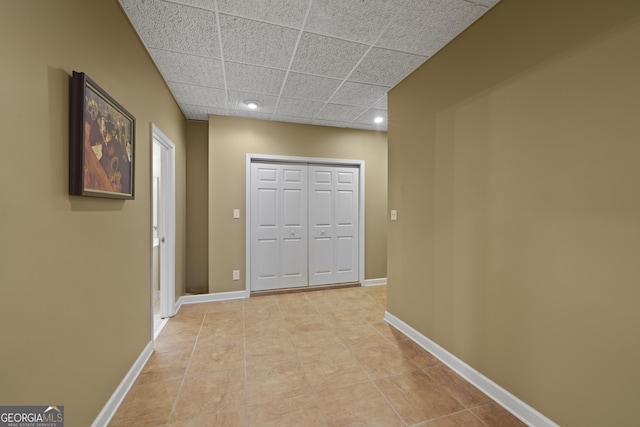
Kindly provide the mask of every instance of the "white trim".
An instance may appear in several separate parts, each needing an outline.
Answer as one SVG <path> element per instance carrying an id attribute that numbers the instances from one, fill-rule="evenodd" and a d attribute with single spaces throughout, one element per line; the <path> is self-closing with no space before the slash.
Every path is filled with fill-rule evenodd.
<path id="1" fill-rule="evenodd" d="M 363 286 L 368 287 L 373 286 L 386 285 L 387 283 L 387 278 L 385 277 L 386 278 L 368 279 L 364 280 L 362 287 Z"/>
<path id="2" fill-rule="evenodd" d="M 107 426 L 138 376 L 139 375 L 153 352 L 153 342 L 150 340 L 121 382 L 99 414 L 91 425 L 91 427 L 102 427 Z"/>
<path id="3" fill-rule="evenodd" d="M 166 258 L 169 262 L 160 262 L 161 274 L 161 278 L 166 278 L 165 286 L 163 286 L 161 281 L 161 304 L 160 313 L 162 318 L 171 317 L 176 313 L 173 311 L 175 300 L 175 271 L 176 249 L 176 196 L 175 145 L 155 124 L 151 123 L 151 127 L 152 145 L 156 142 L 166 150 L 167 156 L 162 165 L 162 170 L 164 204 L 173 208 L 171 209 L 165 209 L 165 217 L 163 220 L 163 228 L 165 236 Z"/>
<path id="4" fill-rule="evenodd" d="M 441 361 L 487 395 L 494 401 L 529 426 L 536 427 L 559 427 L 558 425 L 499 385 L 489 379 L 457 357 L 404 322 L 390 313 L 385 311 L 385 321 L 396 328 L 419 345 L 431 353 Z"/>
<path id="5" fill-rule="evenodd" d="M 160 324 L 156 329 L 155 327 L 155 323 L 154 326 L 154 330 L 153 337 L 154 341 L 156 340 L 161 332 L 168 322 L 169 318 L 162 318 L 164 319 L 160 319 Z"/>
<path id="6" fill-rule="evenodd" d="M 175 312 L 179 312 L 178 311 L 182 305 L 209 302 L 221 301 L 239 299 L 244 299 L 249 297 L 249 292 L 245 291 L 234 291 L 232 292 L 228 292 L 212 293 L 196 295 L 187 295 L 179 297 L 179 298 L 175 305 Z"/>
<path id="7" fill-rule="evenodd" d="M 365 160 L 306 157 L 291 156 L 267 155 L 263 154 L 247 153 L 246 156 L 245 177 L 245 213 L 245 279 L 246 284 L 245 289 L 247 293 L 250 293 L 251 263 L 250 264 L 251 255 L 250 251 L 251 245 L 251 217 L 250 213 L 251 187 L 251 165 L 252 161 L 265 161 L 316 164 L 356 166 L 359 170 L 359 243 L 358 282 L 364 283 L 365 265 Z"/>

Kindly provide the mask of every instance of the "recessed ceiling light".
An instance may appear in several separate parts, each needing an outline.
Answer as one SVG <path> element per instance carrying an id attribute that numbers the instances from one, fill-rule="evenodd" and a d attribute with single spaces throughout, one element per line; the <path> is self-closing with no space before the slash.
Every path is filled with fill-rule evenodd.
<path id="1" fill-rule="evenodd" d="M 259 106 L 259 104 L 255 101 L 248 101 L 245 103 L 248 108 L 252 110 L 256 110 Z"/>
<path id="2" fill-rule="evenodd" d="M 383 117 L 378 116 L 374 118 L 374 123 L 379 124 L 383 122 L 384 121 Z"/>

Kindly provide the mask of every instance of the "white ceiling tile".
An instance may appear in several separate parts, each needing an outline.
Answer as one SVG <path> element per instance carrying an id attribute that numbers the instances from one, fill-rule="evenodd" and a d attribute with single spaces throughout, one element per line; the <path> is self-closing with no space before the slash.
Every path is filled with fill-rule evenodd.
<path id="1" fill-rule="evenodd" d="M 389 87 L 377 86 L 359 83 L 349 82 L 345 82 L 330 100 L 331 103 L 336 104 L 356 106 L 366 108 L 370 107 L 391 88 Z"/>
<path id="2" fill-rule="evenodd" d="M 262 120 L 272 120 L 272 115 L 268 113 L 260 113 L 252 111 L 242 110 L 229 110 L 228 115 L 236 117 L 243 117 Z"/>
<path id="3" fill-rule="evenodd" d="M 236 91 L 229 91 L 229 109 L 244 111 L 248 114 L 253 114 L 258 115 L 265 114 L 270 114 L 274 111 L 277 99 L 277 97 L 269 95 L 251 93 L 247 93 Z M 250 110 L 245 103 L 249 101 L 253 101 L 257 102 L 259 106 L 257 110 Z"/>
<path id="4" fill-rule="evenodd" d="M 362 44 L 347 41 L 318 35 L 305 32 L 300 41 L 291 69 L 299 72 L 343 79 L 345 78 L 365 53 L 368 47 Z"/>
<path id="5" fill-rule="evenodd" d="M 220 23 L 222 35 L 222 43 L 225 60 L 275 68 L 287 69 L 292 55 L 299 32 L 290 28 L 254 21 L 220 13 Z"/>
<path id="6" fill-rule="evenodd" d="M 220 54 L 216 24 L 215 13 L 213 12 L 168 2 L 148 0 L 122 0 L 123 7 L 147 47 L 220 58 Z"/>
<path id="7" fill-rule="evenodd" d="M 226 110 L 218 108 L 209 107 L 194 105 L 186 104 L 182 103 L 181 106 L 183 112 L 188 119 L 193 120 L 208 120 L 208 115 L 212 114 L 215 115 L 226 115 Z"/>
<path id="8" fill-rule="evenodd" d="M 357 123 L 375 126 L 379 128 L 386 128 L 387 124 L 387 111 L 384 110 L 368 109 L 353 122 Z M 383 122 L 379 124 L 375 124 L 373 120 L 377 117 L 383 117 Z"/>
<path id="9" fill-rule="evenodd" d="M 337 121 L 327 120 L 317 119 L 313 119 L 310 124 L 321 126 L 344 128 L 352 125 L 349 123 Z"/>
<path id="10" fill-rule="evenodd" d="M 439 2 L 420 0 L 409 0 L 402 11 L 395 19 L 376 44 L 377 46 L 430 57 L 488 10 L 487 8 L 464 0 L 448 0 Z"/>
<path id="11" fill-rule="evenodd" d="M 219 12 L 271 23 L 297 28 L 302 26 L 304 19 L 310 0 L 218 0 L 218 4 Z"/>
<path id="12" fill-rule="evenodd" d="M 375 104 L 371 106 L 371 108 L 381 110 L 387 110 L 387 96 L 386 94 L 378 100 Z"/>
<path id="13" fill-rule="evenodd" d="M 490 8 L 497 4 L 500 0 L 468 0 L 479 5 L 485 6 Z"/>
<path id="14" fill-rule="evenodd" d="M 340 0 L 317 0 L 313 2 L 304 30 L 311 32 L 368 44 L 372 44 L 380 34 L 388 21 L 393 15 L 402 2 L 383 0 L 350 1 Z"/>
<path id="15" fill-rule="evenodd" d="M 283 96 L 321 101 L 327 101 L 332 94 L 333 94 L 340 84 L 341 80 L 334 79 L 310 75 L 295 73 L 288 74 L 282 93 Z"/>
<path id="16" fill-rule="evenodd" d="M 226 101 L 225 92 L 223 89 L 215 88 L 211 88 L 180 83 L 175 83 L 169 82 L 168 84 L 177 101 L 180 103 L 184 103 L 194 105 L 212 107 L 226 109 Z"/>
<path id="17" fill-rule="evenodd" d="M 254 92 L 263 94 L 278 95 L 282 87 L 286 72 L 282 70 L 242 64 L 226 61 L 227 89 L 232 90 L 246 92 Z"/>
<path id="18" fill-rule="evenodd" d="M 354 81 L 368 83 L 393 87 L 428 59 L 427 57 L 400 52 L 381 48 L 372 48 L 349 77 L 349 81 Z"/>
<path id="19" fill-rule="evenodd" d="M 324 104 L 323 102 L 290 98 L 281 97 L 278 103 L 276 113 L 280 115 L 284 115 L 302 117 L 314 117 L 320 110 Z"/>
<path id="20" fill-rule="evenodd" d="M 313 118 L 293 116 L 278 114 L 276 114 L 272 116 L 272 120 L 281 122 L 285 122 L 303 124 L 309 124 L 313 123 L 314 119 Z"/>
<path id="21" fill-rule="evenodd" d="M 333 104 L 328 104 L 317 114 L 317 119 L 341 122 L 350 122 L 365 111 L 365 108 Z"/>
<path id="22" fill-rule="evenodd" d="M 166 81 L 171 82 L 177 82 L 197 85 L 224 88 L 224 79 L 222 69 L 222 62 L 216 59 L 161 50 L 155 49 L 149 49 L 150 54 Z"/>
<path id="23" fill-rule="evenodd" d="M 215 11 L 215 0 L 169 0 L 175 3 L 180 3 L 186 5 L 195 7 L 212 11 Z"/>

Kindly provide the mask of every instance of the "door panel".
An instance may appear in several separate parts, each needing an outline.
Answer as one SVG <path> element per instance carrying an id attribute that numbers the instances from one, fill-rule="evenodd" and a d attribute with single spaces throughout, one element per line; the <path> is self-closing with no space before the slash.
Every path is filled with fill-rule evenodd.
<path id="1" fill-rule="evenodd" d="M 306 178 L 307 174 L 306 165 L 294 165 L 251 163 L 251 290 L 260 290 L 307 286 L 307 183 Z"/>
<path id="2" fill-rule="evenodd" d="M 311 207 L 309 214 L 309 285 L 318 285 L 349 282 L 358 280 L 357 258 L 358 248 L 357 241 L 358 219 L 358 179 L 359 169 L 354 167 L 316 166 L 311 165 L 309 174 L 312 178 L 309 193 Z"/>

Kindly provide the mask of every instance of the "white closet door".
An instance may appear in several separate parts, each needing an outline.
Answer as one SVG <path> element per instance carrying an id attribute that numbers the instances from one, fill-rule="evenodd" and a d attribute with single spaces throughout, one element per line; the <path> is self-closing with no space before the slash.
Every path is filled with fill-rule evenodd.
<path id="1" fill-rule="evenodd" d="M 251 163 L 251 290 L 260 290 L 307 286 L 308 282 L 307 220 L 307 165 Z"/>
<path id="2" fill-rule="evenodd" d="M 358 207 L 359 169 L 355 167 L 312 166 L 309 170 L 309 284 L 314 285 L 353 282 L 358 280 Z"/>

